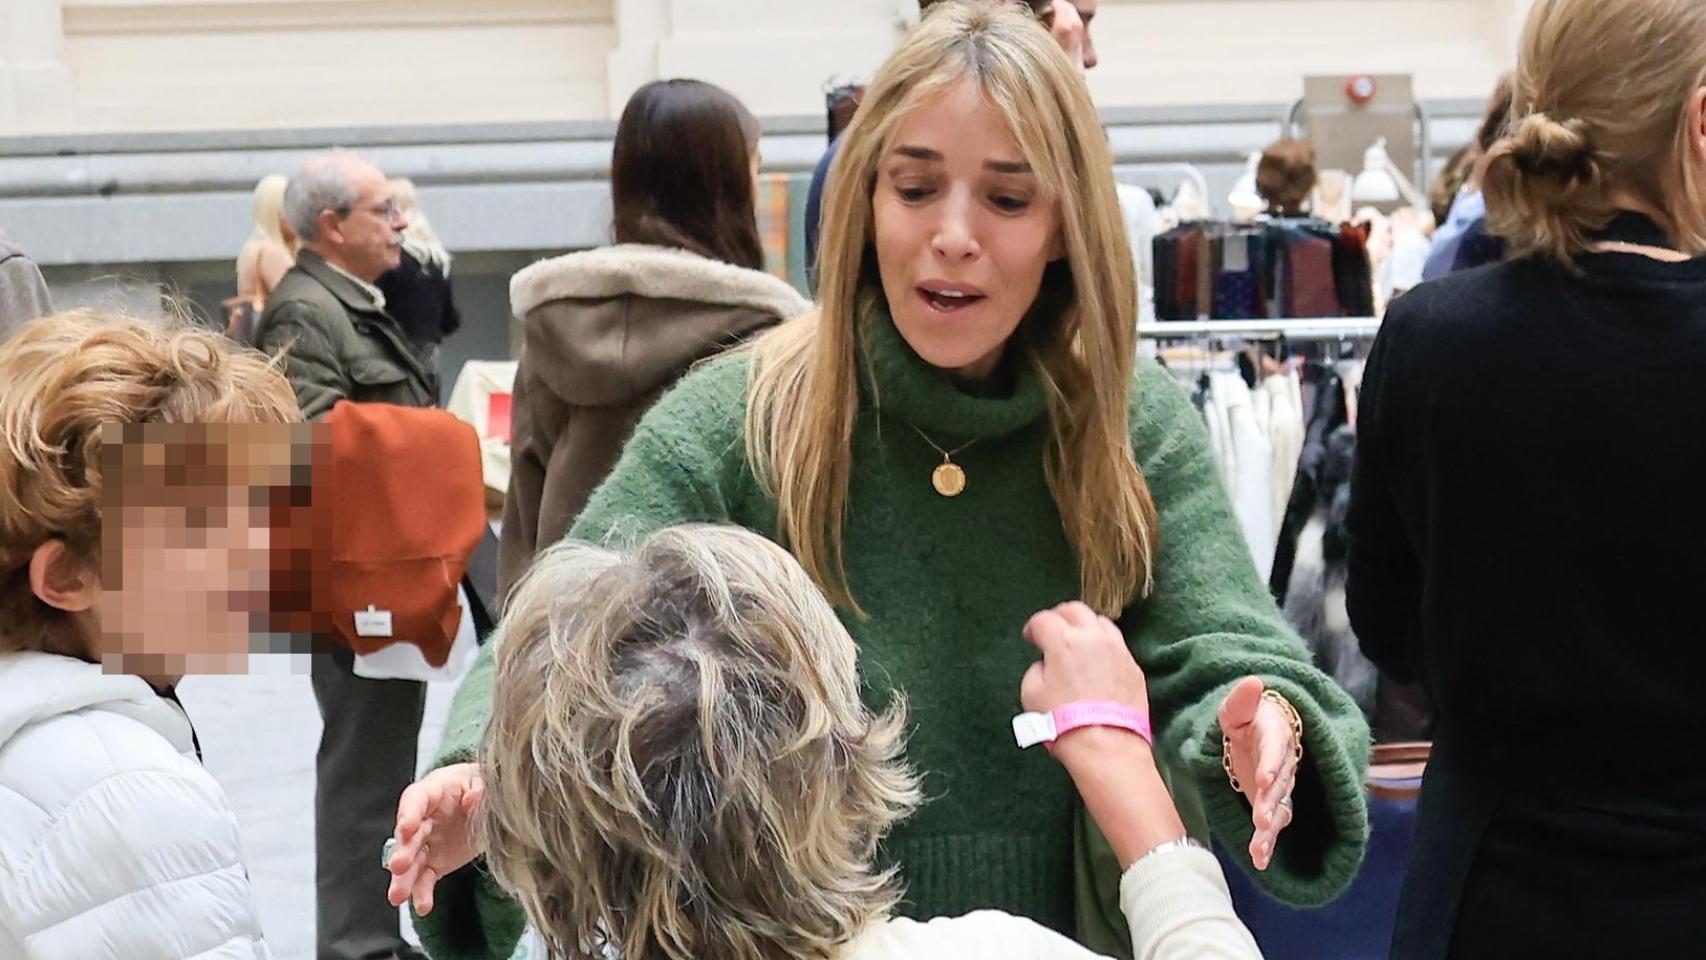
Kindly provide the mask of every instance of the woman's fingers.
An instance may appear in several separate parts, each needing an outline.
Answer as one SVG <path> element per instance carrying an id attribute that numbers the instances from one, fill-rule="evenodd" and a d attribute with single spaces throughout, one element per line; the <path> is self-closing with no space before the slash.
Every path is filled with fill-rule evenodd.
<path id="1" fill-rule="evenodd" d="M 400 907 L 408 898 L 414 886 L 414 870 L 412 867 L 399 874 L 394 870 L 387 889 L 387 900 L 394 907 Z"/>
<path id="2" fill-rule="evenodd" d="M 1264 687 L 1259 677 L 1247 676 L 1237 683 L 1222 703 L 1219 714 L 1222 731 L 1226 736 L 1234 736 L 1255 720 Z"/>
<path id="3" fill-rule="evenodd" d="M 431 867 L 423 867 L 415 883 L 411 899 L 416 913 L 421 916 L 425 916 L 431 912 L 434 907 L 434 891 L 438 875 Z"/>

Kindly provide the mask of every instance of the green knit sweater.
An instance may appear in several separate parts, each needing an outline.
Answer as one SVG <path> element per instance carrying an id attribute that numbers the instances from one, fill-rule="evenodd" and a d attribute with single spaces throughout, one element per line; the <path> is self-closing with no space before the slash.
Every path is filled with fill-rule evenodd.
<path id="1" fill-rule="evenodd" d="M 843 617 L 859 648 L 868 701 L 879 707 L 899 688 L 911 703 L 908 758 L 923 774 L 928 802 L 885 841 L 883 854 L 901 864 L 910 915 L 928 917 L 996 907 L 1072 932 L 1098 950 L 1130 954 L 1117 907 L 1118 867 L 1098 835 L 1075 835 L 1076 793 L 1065 771 L 1046 752 L 1017 750 L 1010 731 L 1021 678 L 1036 655 L 1020 628 L 1037 611 L 1079 596 L 1078 567 L 1041 467 L 1048 426 L 1042 387 L 1033 371 L 1019 371 L 1011 393 L 996 399 L 965 394 L 913 353 L 889 321 L 874 323 L 862 362 L 863 405 L 856 424 L 845 550 L 850 587 L 869 618 Z M 1261 584 L 1214 468 L 1200 416 L 1164 370 L 1141 361 L 1132 400 L 1132 443 L 1159 511 L 1161 543 L 1153 594 L 1125 611 L 1119 622 L 1148 677 L 1159 757 L 1191 832 L 1217 838 L 1248 868 L 1250 809 L 1222 772 L 1217 706 L 1238 678 L 1257 673 L 1297 706 L 1305 729 L 1306 763 L 1295 792 L 1296 818 L 1258 882 L 1284 901 L 1313 905 L 1337 895 L 1358 869 L 1368 832 L 1362 778 L 1368 755 L 1369 731 L 1354 703 L 1317 669 Z M 649 412 L 569 535 L 580 539 L 630 538 L 676 522 L 730 522 L 775 537 L 775 504 L 760 489 L 744 457 L 742 421 L 750 357 L 737 354 L 687 377 Z M 523 922 L 519 910 L 477 866 L 441 881 L 437 909 L 417 926 L 434 958 L 507 957 Z M 439 764 L 474 757 L 490 708 L 492 665 L 488 646 L 458 691 Z M 929 476 L 942 459 L 918 432 L 956 454 L 969 479 L 965 493 L 951 500 L 935 493 Z"/>

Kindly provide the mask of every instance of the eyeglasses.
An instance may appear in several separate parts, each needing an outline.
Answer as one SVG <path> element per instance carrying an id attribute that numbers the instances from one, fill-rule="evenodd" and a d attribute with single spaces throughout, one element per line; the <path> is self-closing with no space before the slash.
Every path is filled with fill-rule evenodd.
<path id="1" fill-rule="evenodd" d="M 347 217 L 359 209 L 370 213 L 388 223 L 397 223 L 401 218 L 402 214 L 395 200 L 388 200 L 375 207 L 338 207 L 333 210 L 341 217 Z"/>

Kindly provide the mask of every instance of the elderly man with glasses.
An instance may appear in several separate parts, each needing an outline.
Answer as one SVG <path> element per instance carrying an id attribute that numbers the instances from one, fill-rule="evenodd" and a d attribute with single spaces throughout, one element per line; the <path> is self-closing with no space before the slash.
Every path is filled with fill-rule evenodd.
<path id="1" fill-rule="evenodd" d="M 257 348 L 281 356 L 305 418 L 320 420 L 341 400 L 420 407 L 435 405 L 439 387 L 428 350 L 412 341 L 390 314 L 375 280 L 398 265 L 406 219 L 397 209 L 386 178 L 376 167 L 351 152 L 333 151 L 312 157 L 287 184 L 283 214 L 303 244 L 296 262 L 272 293 L 255 332 Z M 391 833 L 397 796 L 414 778 L 419 731 L 425 707 L 426 684 L 407 680 L 376 680 L 356 676 L 352 650 L 338 645 L 312 657 L 311 680 L 324 725 L 316 761 L 317 960 L 387 960 L 417 957 L 401 936 L 398 911 L 386 901 L 386 874 L 374 868 L 373 853 Z"/>

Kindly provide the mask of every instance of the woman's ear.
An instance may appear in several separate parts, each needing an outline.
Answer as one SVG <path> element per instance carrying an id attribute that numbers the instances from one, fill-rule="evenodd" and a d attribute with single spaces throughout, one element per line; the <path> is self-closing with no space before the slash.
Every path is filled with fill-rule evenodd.
<path id="1" fill-rule="evenodd" d="M 1689 101 L 1686 114 L 1688 138 L 1694 153 L 1694 159 L 1697 164 L 1706 165 L 1706 87 L 1701 87 L 1695 91 Z"/>
<path id="2" fill-rule="evenodd" d="M 93 566 L 74 557 L 64 541 L 56 538 L 47 541 L 34 550 L 29 566 L 29 578 L 32 592 L 43 602 L 57 609 L 72 613 L 84 613 L 93 609 L 99 597 L 99 579 Z"/>

